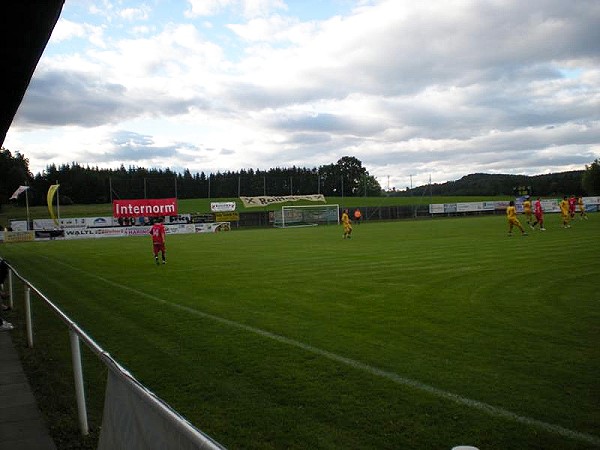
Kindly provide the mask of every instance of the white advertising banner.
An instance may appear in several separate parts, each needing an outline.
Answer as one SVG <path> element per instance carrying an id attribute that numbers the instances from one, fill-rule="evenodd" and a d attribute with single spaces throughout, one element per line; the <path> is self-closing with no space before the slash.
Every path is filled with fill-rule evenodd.
<path id="1" fill-rule="evenodd" d="M 505 211 L 509 204 L 509 201 L 495 201 L 491 202 L 465 202 L 450 204 L 429 204 L 429 211 L 431 214 L 475 212 L 482 211 L 490 211 L 494 210 L 501 211 Z M 561 199 L 541 199 L 543 211 L 547 213 L 556 213 L 560 212 L 559 204 Z M 596 204 L 600 204 L 600 197 L 585 197 L 584 202 L 586 208 Z M 516 205 L 519 213 L 522 213 L 522 203 Z"/>
<path id="2" fill-rule="evenodd" d="M 193 227 L 196 233 L 218 232 L 225 231 L 230 231 L 230 222 L 215 222 L 213 223 L 202 223 L 194 224 Z"/>
<path id="3" fill-rule="evenodd" d="M 457 212 L 472 212 L 481 211 L 484 209 L 483 206 L 483 202 L 467 202 L 463 203 L 457 203 Z"/>
<path id="4" fill-rule="evenodd" d="M 234 202 L 211 202 L 210 206 L 212 212 L 228 212 L 235 211 L 236 207 L 236 203 Z"/>
<path id="5" fill-rule="evenodd" d="M 560 200 L 556 199 L 545 199 L 540 201 L 542 208 L 542 210 L 547 213 L 560 212 L 560 208 L 559 206 Z"/>
<path id="6" fill-rule="evenodd" d="M 11 220 L 10 223 L 10 228 L 14 231 L 27 231 L 27 221 L 23 220 Z"/>
<path id="7" fill-rule="evenodd" d="M 429 206 L 429 210 L 430 214 L 433 214 L 444 213 L 444 204 L 430 204 Z"/>
<path id="8" fill-rule="evenodd" d="M 85 218 L 61 218 L 58 222 L 59 226 L 57 227 L 55 223 L 52 219 L 33 219 L 33 230 L 51 230 L 57 228 L 65 229 L 68 228 L 93 227 L 110 227 L 117 226 L 118 222 L 111 217 L 89 217 Z"/>
<path id="9" fill-rule="evenodd" d="M 55 220 L 49 219 L 35 219 L 31 222 L 33 222 L 33 229 L 36 230 L 50 230 L 56 228 L 57 228 L 57 226 L 54 221 Z"/>
<path id="10" fill-rule="evenodd" d="M 144 236 L 149 235 L 150 226 L 134 226 L 132 227 L 120 227 L 88 228 L 84 227 L 76 228 L 69 228 L 64 230 L 64 239 L 95 238 L 115 237 L 138 236 Z M 230 227 L 229 222 L 219 222 L 215 223 L 193 224 L 165 225 L 167 235 L 176 234 L 182 234 L 205 233 L 225 231 L 229 231 Z"/>
<path id="11" fill-rule="evenodd" d="M 117 220 L 111 216 L 109 217 L 93 217 L 85 219 L 85 225 L 88 227 L 108 227 L 115 226 L 119 225 Z"/>

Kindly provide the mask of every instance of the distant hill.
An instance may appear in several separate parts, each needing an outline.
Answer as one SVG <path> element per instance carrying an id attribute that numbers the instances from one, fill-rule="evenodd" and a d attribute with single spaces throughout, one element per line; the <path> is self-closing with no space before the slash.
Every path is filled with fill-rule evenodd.
<path id="1" fill-rule="evenodd" d="M 546 196 L 581 195 L 585 195 L 581 183 L 584 170 L 532 176 L 520 175 L 475 173 L 467 175 L 458 180 L 439 184 L 425 185 L 391 194 L 397 196 L 417 196 L 422 195 L 445 196 L 480 196 L 515 195 L 515 189 L 522 186 L 531 187 L 532 195 Z"/>

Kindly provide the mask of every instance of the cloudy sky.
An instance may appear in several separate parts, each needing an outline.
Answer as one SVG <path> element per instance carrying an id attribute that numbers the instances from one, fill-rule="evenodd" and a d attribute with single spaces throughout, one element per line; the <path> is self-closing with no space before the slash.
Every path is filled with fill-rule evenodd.
<path id="1" fill-rule="evenodd" d="M 62 13 L 3 146 L 28 156 L 33 174 L 43 171 L 47 164 L 75 163 L 103 167 L 154 167 L 194 173 L 295 166 L 312 168 L 335 162 L 343 156 L 355 156 L 385 188 L 449 181 L 473 172 L 535 174 L 581 169 L 600 156 L 600 1 L 594 0 L 145 0 L 66 0 Z"/>

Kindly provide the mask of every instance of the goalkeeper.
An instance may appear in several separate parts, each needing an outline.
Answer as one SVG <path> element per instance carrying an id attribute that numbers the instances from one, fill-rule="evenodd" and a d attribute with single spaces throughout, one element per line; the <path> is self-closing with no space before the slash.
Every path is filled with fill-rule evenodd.
<path id="1" fill-rule="evenodd" d="M 344 239 L 348 238 L 349 239 L 351 238 L 352 230 L 352 224 L 348 214 L 348 209 L 345 209 L 342 214 L 341 219 L 342 224 L 343 228 L 343 237 Z"/>

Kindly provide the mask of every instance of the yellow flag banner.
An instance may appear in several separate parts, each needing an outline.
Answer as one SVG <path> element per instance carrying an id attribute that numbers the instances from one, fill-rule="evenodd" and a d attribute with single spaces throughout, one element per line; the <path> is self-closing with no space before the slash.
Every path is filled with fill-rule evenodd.
<path id="1" fill-rule="evenodd" d="M 59 224 L 57 219 L 54 213 L 53 203 L 53 199 L 55 194 L 59 187 L 59 184 L 55 184 L 50 186 L 47 195 L 47 200 L 48 208 L 50 215 L 56 226 L 60 225 Z"/>

